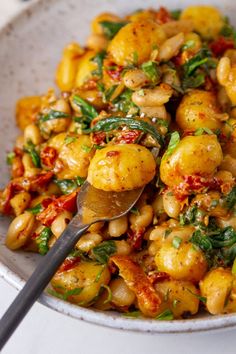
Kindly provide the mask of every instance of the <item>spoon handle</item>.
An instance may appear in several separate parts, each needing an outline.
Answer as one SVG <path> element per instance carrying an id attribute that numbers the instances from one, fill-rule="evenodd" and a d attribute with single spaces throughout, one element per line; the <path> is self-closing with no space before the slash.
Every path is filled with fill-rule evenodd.
<path id="1" fill-rule="evenodd" d="M 80 237 L 89 227 L 89 224 L 81 224 L 76 216 L 75 216 L 60 237 L 46 255 L 41 260 L 27 282 L 3 316 L 0 321 L 0 351 L 27 313 L 43 291 L 63 261 L 73 248 Z"/>

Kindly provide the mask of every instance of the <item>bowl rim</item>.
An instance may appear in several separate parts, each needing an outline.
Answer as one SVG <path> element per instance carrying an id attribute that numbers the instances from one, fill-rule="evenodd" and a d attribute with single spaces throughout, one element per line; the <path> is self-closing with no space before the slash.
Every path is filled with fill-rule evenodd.
<path id="1" fill-rule="evenodd" d="M 44 291 L 39 298 L 38 302 L 62 314 L 94 324 L 115 329 L 129 330 L 137 332 L 166 334 L 170 333 L 175 334 L 212 331 L 223 330 L 236 327 L 236 313 L 209 317 L 187 319 L 167 321 L 159 321 L 151 319 L 145 319 L 127 318 L 117 313 L 110 311 L 108 312 L 95 310 L 90 308 L 84 308 L 79 306 L 62 300 L 48 294 Z M 48 4 L 47 0 L 34 0 L 22 9 L 16 14 L 10 18 L 8 22 L 0 28 L 0 37 L 6 32 L 8 28 L 18 23 L 21 19 L 29 11 L 35 11 L 38 7 L 40 8 L 44 4 Z M 13 271 L 2 261 L 0 261 L 0 277 L 2 278 L 11 285 L 18 291 L 22 289 L 26 282 L 26 281 Z M 49 7 L 51 2 L 55 2 L 55 0 L 50 0 Z"/>

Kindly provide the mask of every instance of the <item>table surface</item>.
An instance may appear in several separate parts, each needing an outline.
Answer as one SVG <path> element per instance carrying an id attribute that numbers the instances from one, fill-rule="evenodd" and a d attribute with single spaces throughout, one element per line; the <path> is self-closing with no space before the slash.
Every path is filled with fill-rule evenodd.
<path id="1" fill-rule="evenodd" d="M 235 354 L 236 350 L 234 346 L 236 342 L 235 330 L 229 330 L 196 334 L 168 335 L 153 335 L 121 331 L 100 327 L 70 318 L 36 303 L 23 322 L 16 331 L 3 350 L 1 354 L 55 354 L 79 354 L 121 354 L 135 354 L 154 353 L 197 354 L 201 353 L 208 354 Z M 27 6 L 27 2 L 22 2 L 19 0 L 0 0 L 0 27 L 6 22 L 23 7 Z M 18 292 L 0 278 L 0 317 L 13 300 Z"/>

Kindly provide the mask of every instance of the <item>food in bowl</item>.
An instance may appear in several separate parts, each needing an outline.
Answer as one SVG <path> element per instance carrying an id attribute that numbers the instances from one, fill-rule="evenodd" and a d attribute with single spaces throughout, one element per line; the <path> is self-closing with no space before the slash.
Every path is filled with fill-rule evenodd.
<path id="1" fill-rule="evenodd" d="M 216 8 L 207 6 L 191 6 L 181 11 L 169 11 L 165 8 L 137 11 L 123 18 L 109 13 L 100 14 L 92 21 L 92 31 L 85 48 L 74 42 L 65 48 L 56 73 L 56 80 L 60 95 L 51 89 L 43 96 L 24 97 L 17 102 L 16 121 L 22 132 L 6 159 L 11 167 L 11 180 L 0 195 L 0 209 L 3 214 L 15 216 L 6 235 L 6 244 L 11 250 L 21 249 L 45 254 L 60 236 L 76 211 L 76 196 L 85 179 L 97 188 L 107 191 L 124 191 L 146 186 L 141 198 L 127 216 L 105 223 L 95 224 L 83 235 L 51 281 L 50 293 L 67 301 L 86 307 L 92 306 L 100 310 L 115 310 L 131 317 L 142 316 L 161 320 L 183 318 L 195 315 L 202 309 L 212 314 L 236 312 L 236 219 L 235 215 L 236 195 L 235 179 L 236 175 L 236 112 L 234 107 L 236 100 L 236 65 L 235 30 Z"/>

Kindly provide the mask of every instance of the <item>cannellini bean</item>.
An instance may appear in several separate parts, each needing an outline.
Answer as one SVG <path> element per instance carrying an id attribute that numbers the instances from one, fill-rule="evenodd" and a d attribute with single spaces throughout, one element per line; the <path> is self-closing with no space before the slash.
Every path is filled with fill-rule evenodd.
<path id="1" fill-rule="evenodd" d="M 161 61 L 166 61 L 170 60 L 173 56 L 177 55 L 180 49 L 184 42 L 184 34 L 185 33 L 181 32 L 176 35 L 168 39 L 160 46 L 158 55 L 158 59 Z"/>
<path id="2" fill-rule="evenodd" d="M 126 87 L 127 87 L 133 90 L 139 89 L 143 86 L 144 86 L 149 82 L 148 78 L 145 74 L 141 69 L 131 69 L 126 72 L 123 77 L 123 81 Z"/>
<path id="3" fill-rule="evenodd" d="M 71 213 L 67 211 L 64 211 L 58 215 L 52 223 L 51 226 L 51 230 L 54 235 L 58 239 L 67 226 L 69 222 L 72 218 L 72 213 Z"/>
<path id="4" fill-rule="evenodd" d="M 231 156 L 227 154 L 228 155 L 225 155 L 221 164 L 219 167 L 219 169 L 226 170 L 232 173 L 233 177 L 235 177 L 236 179 L 236 158 L 234 158 Z"/>
<path id="5" fill-rule="evenodd" d="M 102 242 L 102 240 L 103 240 L 101 235 L 97 233 L 86 233 L 86 234 L 82 236 L 79 240 L 76 245 L 77 246 L 75 247 L 84 252 L 88 252 L 93 248 Z"/>
<path id="6" fill-rule="evenodd" d="M 151 205 L 146 205 L 139 209 L 139 215 L 131 214 L 130 213 L 129 220 L 131 224 L 133 228 L 144 228 L 151 224 L 153 217 L 153 209 Z"/>
<path id="7" fill-rule="evenodd" d="M 156 87 L 153 89 L 144 89 L 140 91 L 134 92 L 132 95 L 132 101 L 137 105 L 143 107 L 153 107 L 160 106 L 168 102 L 173 92 L 172 88 L 169 85 L 165 84 L 160 84 L 162 85 Z"/>
<path id="8" fill-rule="evenodd" d="M 193 21 L 191 20 L 185 19 L 183 20 L 173 21 L 167 22 L 165 23 L 161 26 L 165 33 L 168 38 L 173 36 L 176 35 L 181 32 L 186 33 L 192 32 L 193 30 Z"/>
<path id="9" fill-rule="evenodd" d="M 34 226 L 35 216 L 31 213 L 26 211 L 22 214 L 17 216 L 12 222 L 9 227 L 6 237 L 6 246 L 11 249 L 14 250 L 20 248 L 26 244 L 26 243 L 29 239 Z"/>
<path id="10" fill-rule="evenodd" d="M 169 217 L 177 219 L 178 216 L 181 210 L 181 204 L 173 194 L 167 191 L 163 195 L 163 204 L 164 210 L 167 214 Z"/>
<path id="11" fill-rule="evenodd" d="M 34 124 L 30 124 L 25 128 L 24 133 L 24 145 L 26 145 L 28 141 L 31 141 L 34 145 L 38 145 L 38 144 L 42 143 L 42 139 L 39 128 Z"/>
<path id="12" fill-rule="evenodd" d="M 227 94 L 231 101 L 234 106 L 236 103 L 236 65 L 231 65 L 230 59 L 227 57 L 222 57 L 219 62 L 217 68 L 217 78 L 220 84 L 225 87 Z"/>
<path id="13" fill-rule="evenodd" d="M 164 195 L 158 194 L 157 195 L 152 203 L 152 207 L 155 215 L 156 214 L 158 216 L 164 213 L 163 196 Z"/>
<path id="14" fill-rule="evenodd" d="M 110 236 L 113 237 L 118 237 L 122 235 L 127 231 L 128 227 L 128 220 L 126 214 L 118 219 L 110 221 L 108 227 L 108 231 Z"/>
<path id="15" fill-rule="evenodd" d="M 17 216 L 23 213 L 23 212 L 28 206 L 30 202 L 31 198 L 30 194 L 27 192 L 21 192 L 17 194 L 10 200 L 10 204 L 13 209 L 14 212 L 16 216 Z"/>
<path id="16" fill-rule="evenodd" d="M 166 109 L 164 105 L 159 105 L 161 106 L 149 107 L 141 107 L 140 112 L 140 113 L 145 115 L 147 117 L 152 118 L 156 118 L 166 120 L 168 123 L 170 120 L 170 118 L 167 113 Z"/>
<path id="17" fill-rule="evenodd" d="M 134 292 L 127 286 L 123 278 L 119 277 L 110 282 L 109 286 L 111 290 L 112 296 L 112 300 L 111 300 L 114 305 L 122 308 L 124 306 L 131 306 L 134 302 L 136 297 Z"/>
<path id="18" fill-rule="evenodd" d="M 231 63 L 229 58 L 227 57 L 222 57 L 219 61 L 217 68 L 217 78 L 220 84 L 224 86 L 226 85 L 228 81 L 231 68 Z"/>
<path id="19" fill-rule="evenodd" d="M 128 255 L 130 254 L 132 250 L 130 245 L 127 241 L 123 240 L 116 240 L 115 242 L 114 240 L 116 247 L 116 254 L 121 255 Z"/>

